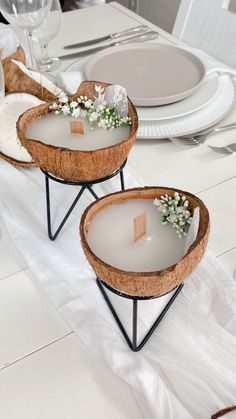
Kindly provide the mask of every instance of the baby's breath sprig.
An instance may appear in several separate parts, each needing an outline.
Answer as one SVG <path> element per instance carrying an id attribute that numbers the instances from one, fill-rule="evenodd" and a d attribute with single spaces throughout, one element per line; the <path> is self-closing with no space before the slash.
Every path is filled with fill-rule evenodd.
<path id="1" fill-rule="evenodd" d="M 167 194 L 161 196 L 161 199 L 155 199 L 153 203 L 158 209 L 161 213 L 161 223 L 164 225 L 171 223 L 176 232 L 179 238 L 187 235 L 188 228 L 191 223 L 192 219 L 192 212 L 188 209 L 189 205 L 189 201 L 187 199 L 183 194 L 180 198 L 179 192 L 175 192 L 173 198 Z"/>
<path id="2" fill-rule="evenodd" d="M 82 119 L 87 120 L 90 125 L 91 129 L 97 127 L 109 130 L 122 126 L 127 126 L 131 125 L 131 118 L 127 116 L 121 117 L 115 107 L 107 107 L 102 101 L 95 106 L 95 102 L 94 102 L 86 96 L 84 95 L 79 96 L 76 100 L 70 101 L 68 97 L 64 93 L 60 94 L 58 102 L 54 102 L 50 107 L 51 110 L 54 110 L 56 115 L 61 114 L 65 116 L 70 116 L 74 118 L 78 118 Z"/>

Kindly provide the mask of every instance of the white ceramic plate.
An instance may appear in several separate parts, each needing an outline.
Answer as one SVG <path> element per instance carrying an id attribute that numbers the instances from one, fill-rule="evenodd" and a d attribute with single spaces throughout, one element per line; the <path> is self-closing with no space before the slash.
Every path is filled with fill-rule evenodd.
<path id="1" fill-rule="evenodd" d="M 230 112 L 234 105 L 235 99 L 235 90 L 233 82 L 229 75 L 220 75 L 214 72 L 212 81 L 218 79 L 218 87 L 215 95 L 213 94 L 212 100 L 210 99 L 206 106 L 200 106 L 200 98 L 198 103 L 199 107 L 195 107 L 194 112 L 188 112 L 187 116 L 182 111 L 182 105 L 185 106 L 184 104 L 189 98 L 175 104 L 163 106 L 163 108 L 170 108 L 175 105 L 177 112 L 172 114 L 172 118 L 166 118 L 160 121 L 156 118 L 155 112 L 157 107 L 144 109 L 147 114 L 151 111 L 151 115 L 155 118 L 151 120 L 140 120 L 139 123 L 138 138 L 155 139 L 163 139 L 171 137 L 191 134 L 206 128 L 210 127 L 218 122 L 226 116 Z M 66 68 L 66 71 L 80 71 L 82 79 L 86 80 L 84 69 L 90 57 L 84 57 L 84 58 L 76 61 Z M 192 104 L 195 100 L 195 95 L 198 95 L 198 91 L 201 87 L 199 85 L 199 89 L 191 96 Z M 205 99 L 207 99 L 206 92 L 204 92 Z M 210 80 L 209 75 L 205 80 Z M 138 112 L 140 108 L 137 108 Z"/>
<path id="2" fill-rule="evenodd" d="M 203 107 L 208 105 L 216 96 L 218 93 L 220 86 L 218 73 L 213 73 L 205 78 L 197 90 L 189 97 L 183 100 L 176 103 L 162 106 L 154 107 L 137 107 L 138 116 L 140 121 L 155 121 L 162 120 L 171 119 L 184 116 L 192 113 L 203 108 Z M 65 71 L 79 71 L 81 74 L 81 79 L 85 81 L 86 77 L 84 71 L 85 66 L 88 61 L 90 57 L 85 57 L 84 59 L 78 60 L 70 65 Z"/>
<path id="3" fill-rule="evenodd" d="M 218 93 L 220 86 L 218 73 L 213 73 L 205 78 L 197 90 L 192 95 L 185 99 L 176 103 L 162 106 L 154 107 L 137 107 L 138 116 L 140 121 L 161 121 L 180 117 L 191 114 L 201 109 L 209 104 L 215 98 Z"/>
<path id="4" fill-rule="evenodd" d="M 119 84 L 125 87 L 130 98 L 136 106 L 158 106 L 176 102 L 192 95 L 202 81 L 205 75 L 205 69 L 201 60 L 187 50 L 175 46 L 159 43 L 134 43 L 105 49 L 93 55 L 85 65 L 85 72 L 87 80 L 98 80 L 114 84 Z"/>
<path id="5" fill-rule="evenodd" d="M 235 89 L 234 84 L 229 75 L 224 74 L 219 76 L 219 88 L 217 96 L 211 102 L 208 106 L 201 109 L 189 115 L 162 121 L 140 121 L 139 124 L 138 137 L 148 139 L 160 139 L 174 137 L 191 134 L 210 127 L 218 122 L 226 116 L 232 109 L 235 103 Z"/>

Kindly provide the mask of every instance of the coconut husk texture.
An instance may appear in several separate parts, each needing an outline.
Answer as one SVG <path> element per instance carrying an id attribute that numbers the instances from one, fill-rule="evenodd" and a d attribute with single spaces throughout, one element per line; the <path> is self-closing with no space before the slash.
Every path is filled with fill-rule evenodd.
<path id="1" fill-rule="evenodd" d="M 0 153 L 0 157 L 7 161 L 9 163 L 16 167 L 20 167 L 27 168 L 37 167 L 37 165 L 36 163 L 32 161 L 30 162 L 26 162 L 14 159 L 14 158 L 7 155 L 1 152 Z"/>
<path id="2" fill-rule="evenodd" d="M 136 109 L 130 100 L 128 100 L 128 113 L 132 121 L 130 128 L 130 134 L 128 138 L 116 145 L 100 149 L 89 151 L 72 150 L 51 145 L 45 144 L 41 141 L 28 138 L 27 133 L 27 128 L 37 120 L 52 112 L 50 109 L 51 103 L 44 104 L 27 111 L 18 119 L 17 126 L 18 136 L 22 145 L 26 148 L 34 161 L 44 170 L 55 176 L 67 181 L 84 182 L 100 179 L 113 173 L 120 167 L 127 157 L 130 150 L 136 140 L 138 125 L 138 119 Z M 93 100 L 95 96 L 95 85 L 100 85 L 105 88 L 110 84 L 92 81 L 82 82 L 77 93 L 69 98 L 74 101 L 79 95 L 84 95 Z"/>
<path id="3" fill-rule="evenodd" d="M 219 418 L 227 415 L 228 418 L 228 415 L 227 414 L 233 411 L 236 411 L 236 406 L 231 406 L 229 407 L 228 407 L 219 411 L 213 415 L 212 414 L 211 419 L 217 419 Z M 226 417 L 225 419 L 227 419 Z M 235 416 L 236 418 L 236 415 Z M 231 417 L 232 419 L 232 416 Z"/>
<path id="4" fill-rule="evenodd" d="M 20 45 L 16 51 L 16 52 L 2 61 L 3 70 L 4 74 L 5 86 L 5 94 L 18 93 L 28 93 L 33 95 L 44 101 L 49 101 L 56 100 L 56 96 L 55 96 L 44 87 L 31 78 L 20 69 L 12 60 L 12 59 L 20 62 L 26 65 L 26 59 L 25 54 L 23 49 Z M 24 162 L 13 158 L 1 152 L 0 151 L 0 156 L 5 160 L 11 164 L 17 167 L 31 168 L 37 166 L 37 165 L 34 161 L 30 162 Z"/>
<path id="5" fill-rule="evenodd" d="M 114 289 L 131 296 L 144 297 L 155 297 L 163 295 L 169 292 L 179 285 L 183 283 L 200 262 L 205 252 L 207 244 L 210 226 L 208 210 L 202 201 L 197 197 L 187 192 L 175 189 L 163 187 L 145 187 L 132 189 L 108 195 L 96 201 L 87 208 L 82 216 L 80 224 L 80 233 L 82 246 L 86 257 L 96 274 L 102 281 Z M 131 200 L 144 199 L 153 200 L 160 197 L 166 193 L 172 196 L 175 191 L 185 195 L 189 201 L 190 211 L 199 206 L 200 210 L 200 218 L 199 227 L 196 239 L 187 252 L 179 262 L 163 270 L 152 272 L 130 272 L 121 270 L 109 265 L 97 257 L 88 245 L 87 239 L 90 223 L 100 211 L 114 204 L 121 204 Z M 157 211 L 157 217 L 160 216 Z M 117 220 L 118 223 L 123 220 Z"/>
<path id="6" fill-rule="evenodd" d="M 5 88 L 6 94 L 11 93 L 28 93 L 33 95 L 46 102 L 56 100 L 56 96 L 51 93 L 44 87 L 38 83 L 21 70 L 11 59 L 19 61 L 25 65 L 26 62 L 25 55 L 23 48 L 21 46 L 17 48 L 16 52 L 2 61 L 3 68 L 5 81 Z"/>

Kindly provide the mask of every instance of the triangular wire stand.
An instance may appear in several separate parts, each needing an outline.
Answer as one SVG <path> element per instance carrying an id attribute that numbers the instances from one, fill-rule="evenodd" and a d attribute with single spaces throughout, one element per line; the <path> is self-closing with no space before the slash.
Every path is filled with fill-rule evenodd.
<path id="1" fill-rule="evenodd" d="M 125 190 L 123 170 L 128 160 L 125 160 L 121 167 L 114 172 L 108 176 L 96 180 L 90 181 L 78 182 L 70 181 L 66 181 L 62 179 L 57 178 L 47 172 L 41 168 L 41 171 L 44 173 L 45 177 L 46 200 L 47 218 L 47 223 L 48 237 L 53 241 L 55 240 L 72 212 L 85 190 L 88 190 L 95 199 L 99 198 L 92 188 L 96 184 L 101 183 L 110 179 L 119 174 L 120 176 L 121 190 Z M 71 205 L 54 234 L 52 232 L 51 216 L 50 195 L 49 180 L 51 180 L 64 185 L 80 186 L 81 187 L 77 195 Z"/>
<path id="2" fill-rule="evenodd" d="M 151 336 L 164 317 L 182 289 L 185 284 L 181 284 L 175 288 L 175 292 L 174 293 L 160 314 L 146 334 L 139 344 L 137 344 L 137 335 L 138 313 L 138 300 L 148 300 L 153 299 L 159 297 L 143 297 L 131 296 L 118 291 L 111 287 L 107 284 L 102 281 L 97 277 L 96 282 L 114 318 L 128 345 L 131 350 L 135 352 L 140 351 Z M 105 287 L 110 291 L 121 297 L 130 299 L 133 301 L 132 330 L 132 340 L 131 340 L 122 323 L 114 307 L 105 290 Z"/>

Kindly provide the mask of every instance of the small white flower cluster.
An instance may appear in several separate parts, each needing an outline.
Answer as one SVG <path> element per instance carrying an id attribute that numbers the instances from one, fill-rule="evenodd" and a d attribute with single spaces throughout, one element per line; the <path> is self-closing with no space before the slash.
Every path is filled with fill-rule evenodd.
<path id="1" fill-rule="evenodd" d="M 188 228 L 191 223 L 192 219 L 191 213 L 188 208 L 189 202 L 184 195 L 181 198 L 178 192 L 174 192 L 174 198 L 166 194 L 159 199 L 156 198 L 153 203 L 158 209 L 161 213 L 161 223 L 164 225 L 170 223 L 176 231 L 179 238 L 187 235 Z"/>
<path id="2" fill-rule="evenodd" d="M 74 118 L 78 118 L 86 120 L 89 122 L 91 129 L 97 126 L 97 127 L 109 130 L 122 126 L 126 126 L 131 125 L 131 118 L 127 116 L 121 117 L 118 113 L 116 107 L 107 107 L 104 99 L 103 90 L 100 86 L 96 86 L 96 90 L 98 93 L 98 98 L 96 98 L 94 102 L 86 96 L 80 95 L 76 100 L 72 101 L 69 100 L 68 96 L 63 93 L 59 95 L 59 99 L 57 103 L 55 101 L 50 107 L 50 109 L 55 111 L 55 114 L 62 114 L 65 116 L 70 116 Z"/>

